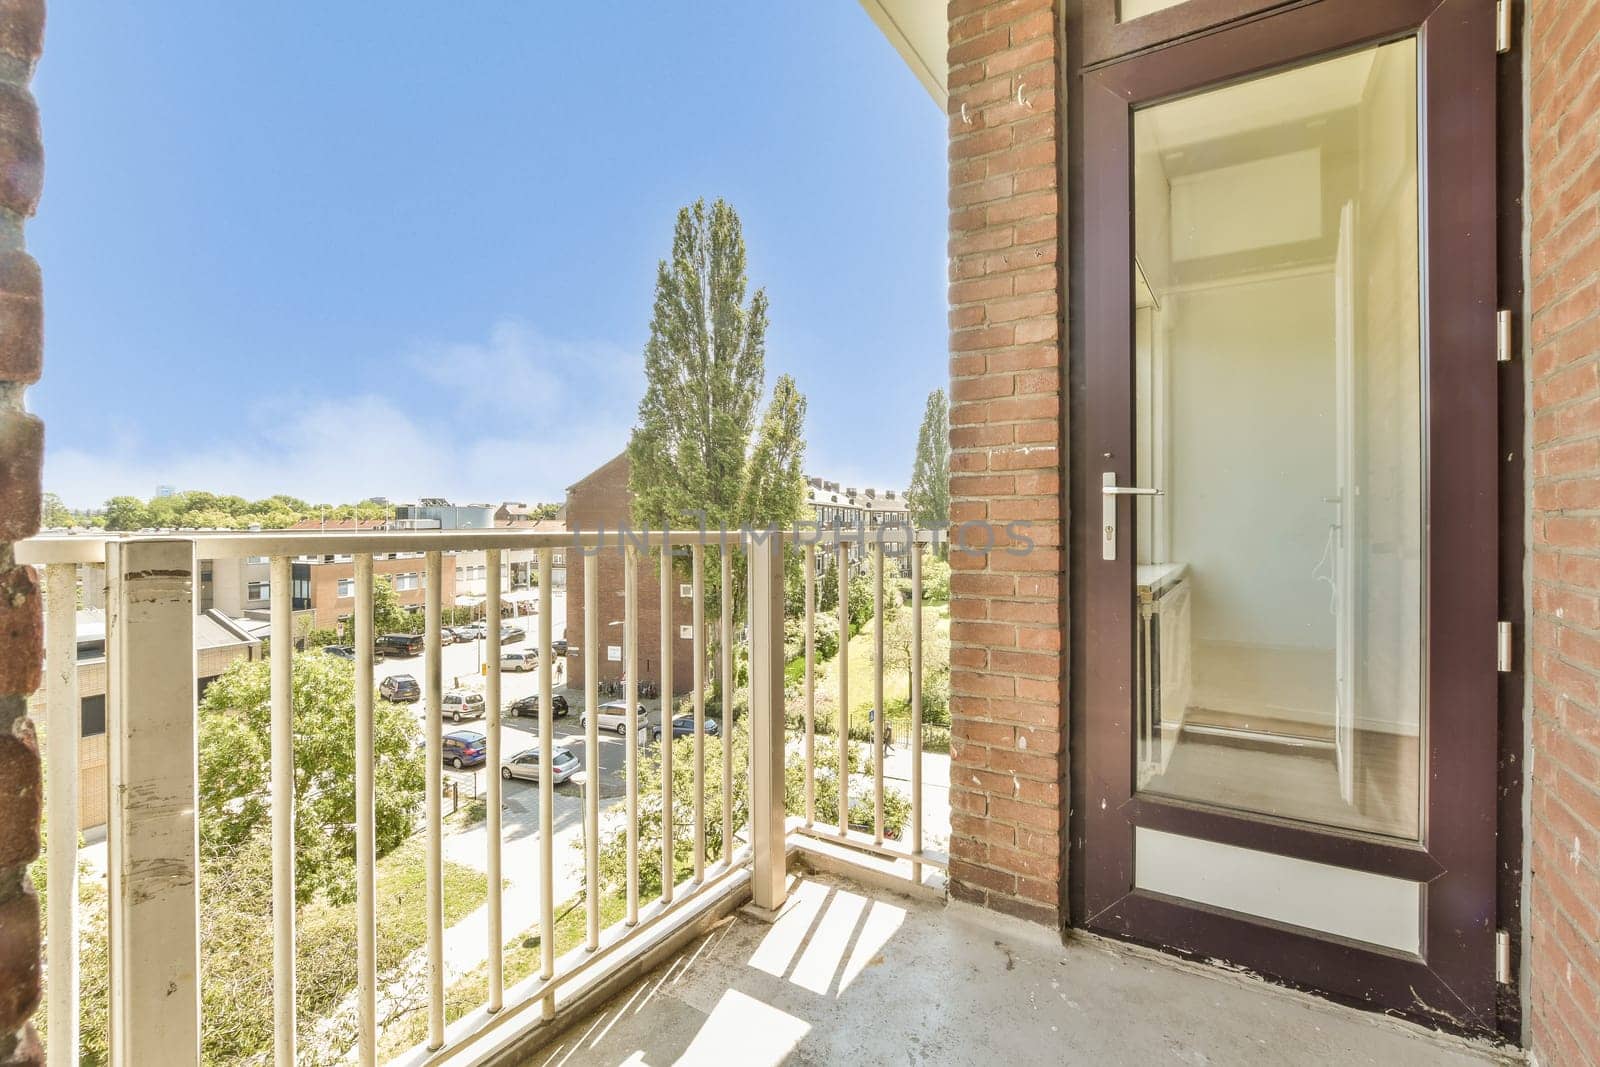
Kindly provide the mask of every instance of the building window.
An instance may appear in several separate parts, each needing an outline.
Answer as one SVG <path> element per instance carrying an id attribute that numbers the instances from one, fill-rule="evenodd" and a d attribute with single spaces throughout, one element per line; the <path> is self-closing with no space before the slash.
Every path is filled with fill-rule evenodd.
<path id="1" fill-rule="evenodd" d="M 269 563 L 269 558 L 266 556 L 250 556 L 246 558 L 246 563 L 252 565 L 264 565 Z"/>
<path id="2" fill-rule="evenodd" d="M 419 587 L 419 574 L 415 572 L 410 573 L 398 574 L 395 577 L 395 587 L 397 591 L 416 591 Z"/>
<path id="3" fill-rule="evenodd" d="M 106 733 L 106 720 L 105 695 L 82 696 L 81 701 L 81 736 L 88 737 Z"/>
<path id="4" fill-rule="evenodd" d="M 355 582 L 354 578 L 340 578 L 337 583 L 337 597 L 342 599 L 353 597 L 355 589 Z"/>
<path id="5" fill-rule="evenodd" d="M 456 577 L 457 581 L 461 581 L 465 579 L 466 575 L 466 568 L 463 566 L 456 566 Z"/>
<path id="6" fill-rule="evenodd" d="M 247 587 L 247 599 L 254 601 L 270 601 L 270 582 L 248 582 Z"/>
<path id="7" fill-rule="evenodd" d="M 688 640 L 692 640 L 693 636 L 693 630 L 692 625 L 681 625 L 679 629 L 679 635 L 680 639 Z"/>

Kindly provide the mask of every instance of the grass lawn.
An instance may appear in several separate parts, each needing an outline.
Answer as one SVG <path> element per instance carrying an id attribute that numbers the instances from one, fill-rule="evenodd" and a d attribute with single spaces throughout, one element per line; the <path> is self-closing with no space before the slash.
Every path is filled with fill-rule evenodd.
<path id="1" fill-rule="evenodd" d="M 538 931 L 531 931 L 505 942 L 503 965 L 504 984 L 507 988 L 538 973 L 541 957 L 541 943 Z M 448 1024 L 486 1003 L 488 995 L 486 964 L 459 978 L 446 989 L 445 1017 Z M 583 943 L 586 935 L 586 911 L 581 893 L 556 906 L 555 952 L 558 957 Z M 393 1057 L 427 1038 L 427 1014 L 424 1010 L 412 1013 L 390 1024 L 383 1034 L 379 1051 L 380 1059 Z M 603 930 L 624 918 L 627 900 L 622 893 L 601 897 L 600 924 Z"/>
<path id="2" fill-rule="evenodd" d="M 851 727 L 864 733 L 868 731 L 868 716 L 873 705 L 875 668 L 873 628 L 870 622 L 848 642 L 848 685 Z M 908 672 L 902 667 L 891 667 L 884 676 L 884 699 L 889 708 L 888 720 L 897 738 L 906 736 L 910 726 Z M 816 713 L 819 722 L 831 724 L 837 721 L 838 697 L 838 668 L 836 658 L 817 664 Z M 947 603 L 923 607 L 923 628 L 925 639 L 931 639 L 937 630 L 948 641 L 950 622 Z M 804 663 L 801 659 L 792 679 L 798 684 L 804 679 Z M 794 715 L 802 711 L 797 700 L 790 709 Z"/>

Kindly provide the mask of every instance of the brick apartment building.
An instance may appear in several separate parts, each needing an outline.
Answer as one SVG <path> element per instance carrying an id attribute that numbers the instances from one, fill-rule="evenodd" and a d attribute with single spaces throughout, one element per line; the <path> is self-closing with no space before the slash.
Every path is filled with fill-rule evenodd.
<path id="1" fill-rule="evenodd" d="M 566 634 L 570 645 L 567 660 L 567 685 L 581 687 L 586 679 L 583 651 L 585 586 L 592 573 L 598 576 L 600 650 L 598 659 L 601 682 L 623 678 L 622 639 L 624 612 L 625 554 L 612 543 L 619 529 L 631 525 L 631 494 L 628 488 L 629 464 L 625 451 L 568 487 L 565 512 L 568 531 L 606 531 L 609 547 L 585 558 L 568 557 L 566 571 Z M 660 683 L 662 619 L 658 561 L 652 554 L 640 553 L 636 576 L 638 625 L 637 650 L 640 680 Z M 673 687 L 676 694 L 688 692 L 693 681 L 693 641 L 686 628 L 692 623 L 691 602 L 675 579 L 668 624 L 674 634 Z"/>
<path id="2" fill-rule="evenodd" d="M 297 623 L 317 629 L 337 629 L 355 608 L 355 567 L 350 555 L 297 556 L 291 566 L 291 588 L 296 619 L 309 618 L 309 623 Z M 202 561 L 200 599 L 203 608 L 213 608 L 235 618 L 267 619 L 270 611 L 270 572 L 267 557 L 245 557 Z M 422 553 L 390 553 L 374 556 L 373 575 L 390 577 L 402 607 L 421 612 L 425 602 Z M 446 553 L 442 576 L 442 603 L 449 605 L 456 603 L 456 553 Z"/>

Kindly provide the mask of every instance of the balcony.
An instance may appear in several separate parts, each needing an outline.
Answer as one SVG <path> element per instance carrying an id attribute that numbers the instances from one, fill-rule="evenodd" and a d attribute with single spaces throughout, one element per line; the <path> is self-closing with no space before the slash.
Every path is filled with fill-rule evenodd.
<path id="1" fill-rule="evenodd" d="M 253 799 L 270 811 L 270 859 L 261 870 L 259 934 L 269 943 L 270 1052 L 275 1062 L 522 1063 L 833 1060 L 966 1062 L 984 1059 L 1144 1062 L 1177 1056 L 1276 1062 L 1292 1047 L 1312 1060 L 1447 1063 L 1492 1059 L 1490 1051 L 1255 982 L 1084 936 L 1063 946 L 1056 932 L 944 900 L 945 855 L 933 849 L 923 746 L 922 577 L 929 536 L 896 532 L 910 571 L 909 788 L 896 800 L 883 731 L 851 740 L 848 640 L 834 663 L 838 720 L 818 718 L 818 618 L 835 611 L 848 633 L 848 582 L 838 582 L 838 603 L 821 603 L 822 573 L 861 552 L 848 535 L 572 534 L 508 530 L 232 533 L 37 538 L 18 547 L 18 559 L 44 568 L 47 600 L 46 684 L 40 707 L 46 753 L 48 841 L 72 841 L 78 822 L 74 613 L 79 580 L 106 581 L 110 811 L 105 857 L 106 955 L 85 955 L 80 852 L 67 847 L 47 851 L 47 1046 L 52 1065 L 97 1060 L 102 1046 L 111 1064 L 199 1062 L 205 1050 L 202 877 L 194 625 L 198 560 L 268 556 L 274 638 L 291 632 L 292 560 L 304 554 L 353 555 L 356 577 L 352 776 L 327 788 L 353 796 L 353 980 L 327 1015 L 305 1017 L 296 868 L 306 844 L 295 837 L 297 730 L 293 641 L 270 640 L 270 779 Z M 543 775 L 521 809 L 505 803 L 500 672 L 484 673 L 487 749 L 483 832 L 447 836 L 442 577 L 446 552 L 484 551 L 487 563 L 486 617 L 501 614 L 501 555 L 531 549 L 538 561 L 538 761 L 551 767 L 555 749 L 552 557 L 581 574 L 600 551 L 626 555 L 621 643 L 628 709 L 639 704 L 639 612 L 649 597 L 673 602 L 688 584 L 695 670 L 688 696 L 694 729 L 673 745 L 626 728 L 621 796 L 601 788 L 599 715 L 584 715 L 582 752 L 598 754 L 567 809 L 582 846 L 559 856 L 556 782 Z M 381 969 L 383 909 L 416 905 L 382 883 L 375 811 L 373 557 L 388 552 L 422 553 L 425 597 L 422 684 L 424 775 L 414 821 L 425 932 L 405 966 L 419 979 L 415 1005 L 402 1003 L 391 971 Z M 863 546 L 871 587 L 872 707 L 885 709 L 886 543 Z M 584 582 L 584 633 L 566 635 L 584 667 L 581 709 L 599 708 L 599 583 Z M 484 906 L 463 917 L 447 910 L 448 866 L 467 848 L 484 875 Z M 108 1034 L 80 1033 L 81 989 L 108 989 Z M 707 701 L 713 691 L 749 701 L 721 732 L 732 744 L 707 736 Z M 786 619 L 785 562 L 798 557 L 804 605 Z M 507 891 L 511 867 L 536 870 L 530 890 Z M 343 1026 L 351 1046 L 328 1055 L 320 1040 Z M 499 663 L 501 630 L 488 626 L 484 662 Z M 802 626 L 804 653 L 786 650 L 786 622 Z M 508 823 L 532 831 L 511 848 Z M 638 581 L 641 572 L 660 575 L 659 592 Z"/>

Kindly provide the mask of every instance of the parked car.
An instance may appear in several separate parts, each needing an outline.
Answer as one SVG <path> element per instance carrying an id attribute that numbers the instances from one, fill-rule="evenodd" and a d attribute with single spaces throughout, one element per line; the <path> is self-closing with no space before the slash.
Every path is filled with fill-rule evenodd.
<path id="1" fill-rule="evenodd" d="M 514 717 L 536 717 L 539 712 L 539 699 L 537 694 L 521 698 L 512 702 L 506 710 Z M 552 715 L 557 718 L 566 717 L 569 713 L 569 704 L 566 698 L 560 694 L 554 694 L 552 701 Z"/>
<path id="2" fill-rule="evenodd" d="M 351 646 L 337 645 L 324 646 L 321 650 L 323 653 L 334 657 L 351 661 L 355 659 L 355 649 Z"/>
<path id="3" fill-rule="evenodd" d="M 380 696 L 387 701 L 413 703 L 421 699 L 422 694 L 418 683 L 415 678 L 407 674 L 388 676 L 379 683 L 378 690 Z"/>
<path id="4" fill-rule="evenodd" d="M 540 750 L 536 747 L 527 749 L 503 760 L 500 775 L 505 779 L 520 778 L 536 780 L 540 777 Z M 580 760 L 570 749 L 557 746 L 554 750 L 552 761 L 554 772 L 552 776 L 553 784 L 560 784 L 568 780 L 581 766 Z"/>
<path id="5" fill-rule="evenodd" d="M 564 638 L 557 638 L 552 641 L 552 651 L 554 655 L 563 657 L 567 655 L 569 647 L 568 641 Z"/>
<path id="6" fill-rule="evenodd" d="M 447 626 L 440 626 L 440 641 L 441 645 L 450 645 L 457 642 L 457 638 L 452 628 Z"/>
<path id="7" fill-rule="evenodd" d="M 376 643 L 386 654 L 402 656 L 416 656 L 423 653 L 425 646 L 424 636 L 417 634 L 385 634 L 376 639 Z"/>
<path id="8" fill-rule="evenodd" d="M 486 637 L 487 633 L 487 626 L 483 621 L 474 622 L 455 628 L 458 633 L 467 633 L 471 639 L 482 639 Z"/>
<path id="9" fill-rule="evenodd" d="M 443 694 L 442 701 L 442 714 L 453 722 L 459 722 L 467 718 L 479 718 L 486 714 L 486 704 L 483 694 L 475 691 L 463 689 L 453 689 Z"/>
<path id="10" fill-rule="evenodd" d="M 472 731 L 456 731 L 445 735 L 443 739 L 443 759 L 447 764 L 456 769 L 482 763 L 486 759 L 487 749 L 487 739 L 484 734 Z"/>
<path id="11" fill-rule="evenodd" d="M 525 639 L 526 633 L 524 629 L 518 626 L 510 624 L 501 624 L 501 644 L 508 644 L 516 643 Z"/>
<path id="12" fill-rule="evenodd" d="M 619 736 L 625 736 L 628 730 L 627 711 L 626 704 L 621 701 L 612 701 L 600 705 L 597 711 L 597 724 L 599 729 L 615 731 Z M 646 712 L 645 706 L 641 702 L 636 708 L 636 718 L 640 723 L 644 720 Z M 580 725 L 586 729 L 588 724 L 588 711 L 580 717 Z"/>
<path id="13" fill-rule="evenodd" d="M 522 672 L 534 670 L 538 664 L 537 651 L 530 650 L 528 651 L 503 651 L 500 656 L 500 670 Z"/>
<path id="14" fill-rule="evenodd" d="M 694 716 L 690 714 L 677 716 L 673 719 L 672 732 L 674 738 L 694 735 Z M 706 718 L 705 723 L 705 736 L 714 737 L 719 735 L 720 729 L 719 723 L 714 719 Z M 662 729 L 661 725 L 652 726 L 651 736 L 652 740 L 659 741 L 662 736 Z"/>

